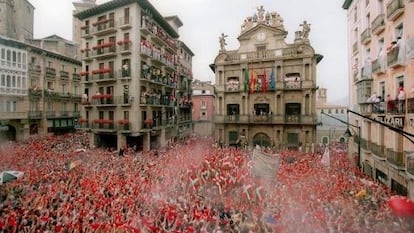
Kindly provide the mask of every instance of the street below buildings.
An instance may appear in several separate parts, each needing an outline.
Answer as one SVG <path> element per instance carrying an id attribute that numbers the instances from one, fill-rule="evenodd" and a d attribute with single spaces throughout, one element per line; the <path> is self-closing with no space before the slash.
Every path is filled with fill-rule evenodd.
<path id="1" fill-rule="evenodd" d="M 413 228 L 413 219 L 396 215 L 389 207 L 388 202 L 393 193 L 384 186 L 364 176 L 347 158 L 347 152 L 333 145 L 326 154 L 301 153 L 297 151 L 280 151 L 280 166 L 273 179 L 252 177 L 252 151 L 233 148 L 219 148 L 209 137 L 191 137 L 186 141 L 161 150 L 145 152 L 136 152 L 127 147 L 122 153 L 96 148 L 90 149 L 86 133 L 77 133 L 40 139 L 35 138 L 19 143 L 3 143 L 0 153 L 0 171 L 7 170 L 21 171 L 25 175 L 0 186 L 0 232 L 191 232 L 383 232 L 410 232 Z"/>

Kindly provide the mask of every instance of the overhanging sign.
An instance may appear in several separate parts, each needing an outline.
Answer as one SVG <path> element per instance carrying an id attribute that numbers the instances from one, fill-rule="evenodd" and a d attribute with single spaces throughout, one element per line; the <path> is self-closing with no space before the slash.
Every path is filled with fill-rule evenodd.
<path id="1" fill-rule="evenodd" d="M 404 117 L 400 116 L 396 117 L 390 116 L 379 116 L 381 117 L 377 117 L 378 121 L 382 122 L 382 123 L 390 125 L 396 127 L 400 128 L 404 128 Z"/>

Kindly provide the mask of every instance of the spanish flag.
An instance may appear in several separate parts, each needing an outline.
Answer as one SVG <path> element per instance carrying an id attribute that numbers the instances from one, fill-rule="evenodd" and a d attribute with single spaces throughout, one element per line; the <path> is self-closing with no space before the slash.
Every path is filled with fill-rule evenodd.
<path id="1" fill-rule="evenodd" d="M 254 70 L 252 69 L 250 69 L 250 93 L 253 93 L 255 89 L 256 81 L 254 74 Z"/>

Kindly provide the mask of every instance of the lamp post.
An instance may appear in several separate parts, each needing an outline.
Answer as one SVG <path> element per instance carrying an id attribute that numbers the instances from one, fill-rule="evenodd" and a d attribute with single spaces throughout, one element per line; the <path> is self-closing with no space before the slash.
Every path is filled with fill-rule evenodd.
<path id="1" fill-rule="evenodd" d="M 347 121 L 345 121 L 343 120 L 328 114 L 323 112 L 320 113 L 339 121 L 344 124 L 347 125 L 347 129 L 344 133 L 344 136 L 348 138 L 352 136 L 352 134 L 349 127 L 353 127 L 358 129 L 358 140 L 357 145 L 358 143 L 357 160 L 358 160 L 357 163 L 358 168 L 361 168 L 361 131 L 361 127 L 353 124 L 349 123 L 349 115 L 347 112 Z"/>
<path id="2" fill-rule="evenodd" d="M 349 126 L 350 126 L 354 127 L 358 129 L 358 140 L 357 145 L 358 143 L 357 160 L 357 164 L 360 169 L 361 167 L 361 127 L 359 126 L 355 126 L 348 123 L 348 127 L 344 134 L 344 136 L 348 138 L 353 136 L 349 128 Z"/>

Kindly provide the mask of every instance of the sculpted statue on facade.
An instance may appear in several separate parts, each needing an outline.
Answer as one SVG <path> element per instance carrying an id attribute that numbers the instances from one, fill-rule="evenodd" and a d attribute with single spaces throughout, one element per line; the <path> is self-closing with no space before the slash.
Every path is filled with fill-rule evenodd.
<path id="1" fill-rule="evenodd" d="M 273 27 L 284 30 L 283 22 L 284 22 L 283 18 L 276 12 L 266 12 L 263 6 L 261 6 L 257 8 L 257 13 L 256 13 L 252 16 L 247 17 L 244 21 L 241 26 L 241 30 L 242 32 L 247 31 L 257 25 L 262 23 L 270 26 Z"/>
<path id="2" fill-rule="evenodd" d="M 272 12 L 271 15 L 271 26 L 278 28 L 279 27 L 283 28 L 283 18 L 276 12 Z"/>
<path id="3" fill-rule="evenodd" d="M 301 24 L 299 25 L 303 27 L 302 32 L 302 38 L 304 39 L 308 39 L 309 34 L 310 30 L 310 24 L 308 24 L 306 20 Z"/>
<path id="4" fill-rule="evenodd" d="M 226 37 L 228 37 L 228 35 L 225 35 L 223 32 L 219 38 L 220 48 L 221 51 L 225 51 L 225 45 L 227 45 L 226 41 L 225 40 Z"/>
<path id="5" fill-rule="evenodd" d="M 258 15 L 258 20 L 259 22 L 263 22 L 265 18 L 264 17 L 265 11 L 263 5 L 261 5 L 258 9 L 257 7 Z"/>

